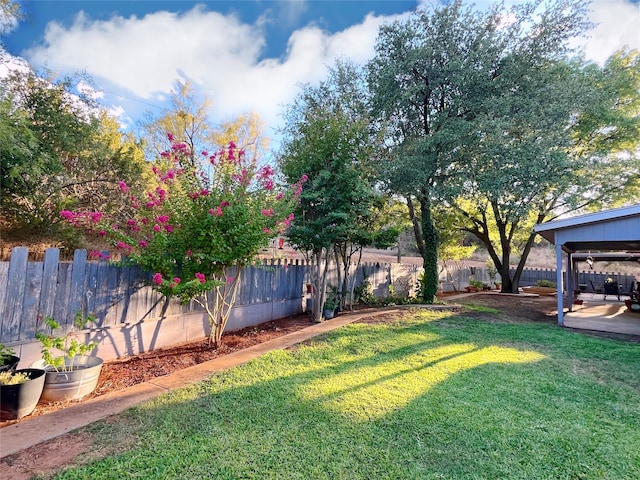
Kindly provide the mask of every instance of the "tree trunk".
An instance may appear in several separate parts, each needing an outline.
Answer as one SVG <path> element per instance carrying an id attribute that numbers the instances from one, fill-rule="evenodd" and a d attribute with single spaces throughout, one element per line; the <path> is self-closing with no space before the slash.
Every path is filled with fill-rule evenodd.
<path id="1" fill-rule="evenodd" d="M 535 240 L 536 233 L 532 232 L 527 241 L 525 245 L 519 262 L 517 266 L 514 274 L 512 279 L 513 287 L 517 292 L 519 288 L 519 282 L 526 263 L 527 259 Z"/>
<path id="2" fill-rule="evenodd" d="M 420 199 L 421 205 L 421 225 L 424 244 L 423 264 L 424 270 L 424 278 L 422 286 L 422 298 L 424 303 L 434 303 L 439 284 L 438 263 L 438 234 L 431 215 L 430 202 L 429 198 L 425 195 Z"/>
<path id="3" fill-rule="evenodd" d="M 327 249 L 321 248 L 321 249 L 314 251 L 314 279 L 313 283 L 315 287 L 315 292 L 312 313 L 312 321 L 320 323 L 323 319 L 323 308 L 326 297 L 326 288 L 327 278 L 330 256 Z"/>
<path id="4" fill-rule="evenodd" d="M 406 198 L 410 218 L 413 226 L 414 234 L 416 240 L 416 244 L 420 254 L 424 259 L 425 253 L 425 249 L 424 240 L 420 225 L 420 222 L 416 214 L 412 199 L 409 195 Z"/>

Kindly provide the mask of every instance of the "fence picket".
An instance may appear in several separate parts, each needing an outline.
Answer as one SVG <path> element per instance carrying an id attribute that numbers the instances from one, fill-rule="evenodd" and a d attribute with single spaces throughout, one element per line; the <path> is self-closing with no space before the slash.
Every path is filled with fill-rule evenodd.
<path id="1" fill-rule="evenodd" d="M 42 287 L 40 291 L 40 296 L 39 309 L 37 319 L 36 330 L 40 323 L 48 316 L 53 316 L 54 312 L 56 293 L 58 282 L 58 270 L 60 254 L 59 249 L 50 248 L 45 251 L 43 264 Z"/>
<path id="2" fill-rule="evenodd" d="M 39 302 L 41 294 L 43 275 L 43 262 L 28 262 L 27 266 L 25 288 L 22 309 L 22 315 L 19 327 L 19 339 L 22 340 L 33 338 L 37 327 Z"/>
<path id="3" fill-rule="evenodd" d="M 0 332 L 4 343 L 11 341 L 15 341 L 19 339 L 20 325 L 22 318 L 22 304 L 24 296 L 26 274 L 28 262 L 28 249 L 24 247 L 17 247 L 12 250 L 12 255 L 9 264 L 8 278 L 6 286 L 6 304 L 3 310 L 3 317 L 1 321 L 6 322 Z"/>
<path id="4" fill-rule="evenodd" d="M 83 249 L 79 249 L 74 252 L 74 257 L 72 266 L 68 316 L 58 321 L 62 324 L 73 325 L 74 316 L 79 312 L 86 314 L 84 302 L 84 286 L 86 274 L 87 258 L 87 251 Z"/>
<path id="5" fill-rule="evenodd" d="M 57 286 L 55 294 L 54 317 L 61 324 L 65 318 L 66 320 L 69 310 L 69 298 L 71 287 L 71 272 L 72 264 L 68 262 L 61 262 L 59 265 Z"/>
<path id="6" fill-rule="evenodd" d="M 8 313 L 4 311 L 7 306 L 6 299 L 7 292 L 7 288 L 0 288 L 0 338 L 2 338 L 2 333 L 3 325 L 2 319 L 8 318 Z M 0 286 L 4 285 L 8 285 L 8 280 L 9 262 L 0 262 Z"/>

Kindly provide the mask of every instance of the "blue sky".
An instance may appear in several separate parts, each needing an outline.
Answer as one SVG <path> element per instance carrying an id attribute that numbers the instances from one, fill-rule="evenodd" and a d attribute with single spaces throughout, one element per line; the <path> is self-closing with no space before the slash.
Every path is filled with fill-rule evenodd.
<path id="1" fill-rule="evenodd" d="M 125 127 L 131 127 L 144 111 L 159 112 L 178 79 L 191 80 L 198 91 L 213 101 L 212 121 L 217 122 L 251 111 L 257 112 L 267 123 L 267 136 L 279 125 L 281 108 L 293 99 L 301 82 L 314 83 L 324 78 L 327 67 L 340 55 L 362 64 L 371 58 L 378 29 L 382 23 L 400 19 L 422 4 L 436 1 L 372 0 L 295 0 L 187 1 L 25 0 L 23 4 L 27 18 L 3 36 L 2 41 L 8 53 L 24 58 L 34 68 L 46 67 L 59 74 L 86 71 L 94 80 L 103 104 L 111 109 Z M 640 49 L 640 5 L 637 0 L 592 0 L 592 20 L 600 24 L 588 40 L 582 40 L 588 57 L 600 62 L 624 44 Z M 477 6 L 486 6 L 488 0 L 476 0 Z M 521 3 L 521 0 L 507 0 L 506 4 Z"/>

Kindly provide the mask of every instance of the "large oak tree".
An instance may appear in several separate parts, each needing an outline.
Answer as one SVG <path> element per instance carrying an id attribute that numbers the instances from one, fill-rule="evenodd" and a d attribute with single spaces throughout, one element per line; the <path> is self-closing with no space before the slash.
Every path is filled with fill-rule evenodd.
<path id="1" fill-rule="evenodd" d="M 626 87 L 626 106 L 635 87 L 630 84 L 637 62 L 620 60 L 604 69 L 584 61 L 569 48 L 569 40 L 588 29 L 584 1 L 560 0 L 544 4 L 538 1 L 506 9 L 498 4 L 485 12 L 464 7 L 460 0 L 432 10 L 418 11 L 406 21 L 381 27 L 374 59 L 368 64 L 374 111 L 385 127 L 394 158 L 384 169 L 389 189 L 406 196 L 425 267 L 425 298 L 434 295 L 437 287 L 437 235 L 431 212 L 434 202 L 451 207 L 458 214 L 458 226 L 480 238 L 502 278 L 502 291 L 517 292 L 519 276 L 535 238 L 531 225 L 613 194 L 618 186 L 632 183 L 638 169 L 630 134 L 638 126 L 637 108 L 620 108 L 619 91 L 608 86 L 613 79 Z M 610 155 L 622 147 L 621 142 L 597 142 L 597 149 L 590 140 L 596 134 L 625 138 L 627 157 Z M 521 254 L 516 272 L 509 272 L 514 249 Z M 615 176 L 604 174 L 618 167 Z"/>

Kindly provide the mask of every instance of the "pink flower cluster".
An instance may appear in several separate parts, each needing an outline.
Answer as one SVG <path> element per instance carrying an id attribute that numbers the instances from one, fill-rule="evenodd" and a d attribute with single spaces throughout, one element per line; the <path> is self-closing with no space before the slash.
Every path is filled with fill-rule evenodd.
<path id="1" fill-rule="evenodd" d="M 89 251 L 88 256 L 89 258 L 94 259 L 100 259 L 107 260 L 111 258 L 110 254 L 108 253 L 103 253 L 99 251 Z"/>
<path id="2" fill-rule="evenodd" d="M 101 212 L 73 212 L 66 210 L 60 212 L 61 217 L 70 222 L 73 226 L 78 226 L 88 223 L 98 224 L 103 218 L 104 214 Z"/>
<path id="3" fill-rule="evenodd" d="M 299 197 L 302 193 L 303 185 L 308 180 L 308 176 L 305 174 L 303 174 L 299 181 L 294 185 L 294 195 Z"/>
<path id="4" fill-rule="evenodd" d="M 221 207 L 219 206 L 216 207 L 211 209 L 209 209 L 208 213 L 214 216 L 219 217 L 223 215 L 223 212 Z"/>
<path id="5" fill-rule="evenodd" d="M 237 211 L 239 218 L 250 219 L 234 228 L 235 236 L 231 241 L 224 237 L 214 238 L 212 243 L 218 250 L 221 244 L 234 254 L 237 247 L 246 244 L 251 248 L 266 241 L 266 237 L 281 233 L 290 226 L 294 218 L 293 214 L 282 214 L 284 205 L 301 194 L 303 185 L 308 179 L 305 174 L 288 193 L 274 192 L 275 168 L 269 165 L 258 168 L 255 159 L 247 159 L 244 151 L 232 143 L 211 156 L 207 151 L 200 152 L 212 162 L 207 173 L 199 167 L 196 172 L 181 169 L 190 151 L 185 143 L 176 143 L 165 156 L 171 163 L 167 169 L 165 162 L 152 166 L 157 186 L 137 199 L 125 182 L 118 183 L 124 199 L 130 206 L 131 216 L 115 226 L 108 216 L 100 212 L 61 212 L 61 216 L 71 223 L 88 229 L 113 241 L 117 248 L 133 260 L 142 260 L 148 265 L 152 265 L 152 284 L 161 288 L 170 287 L 170 294 L 198 291 L 193 285 L 203 284 L 206 289 L 207 280 L 217 278 L 204 260 L 211 256 L 205 244 L 202 250 L 196 250 L 187 238 L 178 238 L 181 259 L 174 259 L 180 270 L 173 271 L 171 266 L 157 256 L 176 251 L 172 233 L 183 227 L 197 233 L 219 219 L 214 218 L 207 222 L 191 223 L 205 213 L 225 220 Z M 180 175 L 189 176 L 184 183 L 176 181 Z M 185 185 L 190 185 L 186 198 L 182 199 Z M 103 253 L 91 252 L 97 258 L 107 258 Z M 182 201 L 194 201 L 185 208 Z M 229 276 L 226 281 L 233 284 L 234 278 Z M 181 287 L 183 277 L 188 288 Z M 205 272 L 193 273 L 197 268 Z M 246 254 L 239 248 L 240 255 Z"/>

